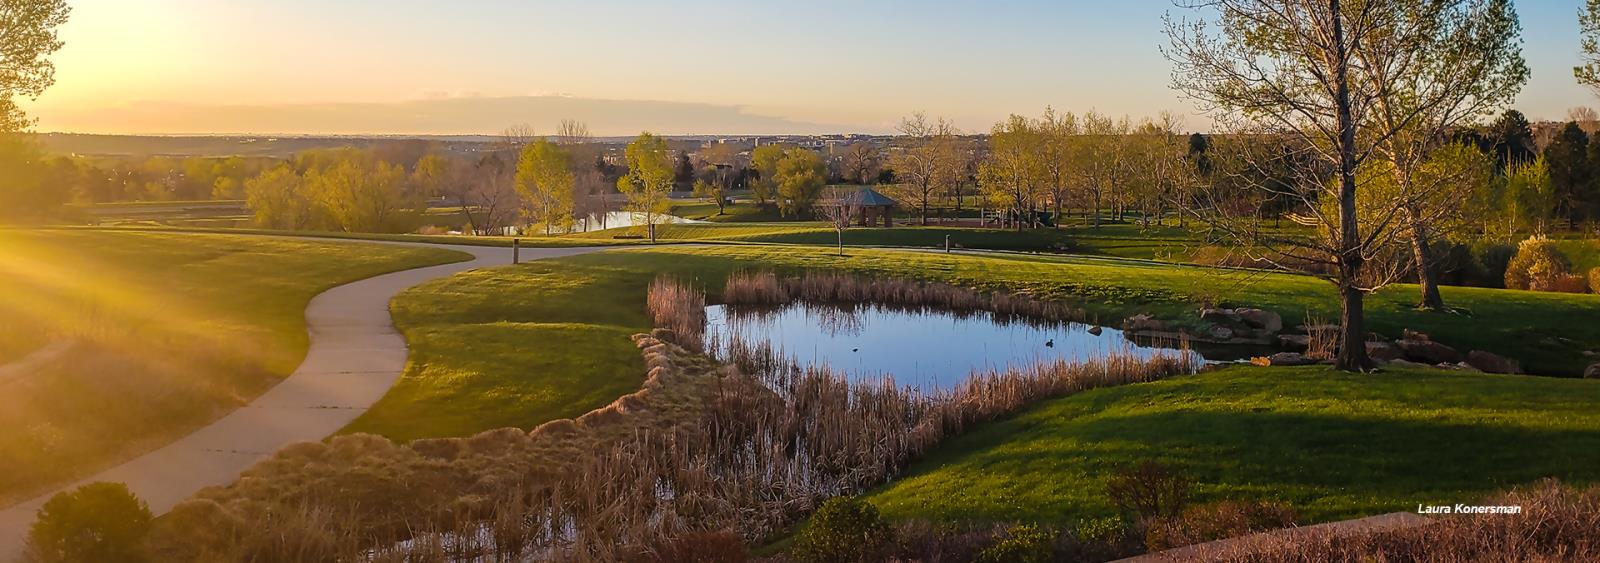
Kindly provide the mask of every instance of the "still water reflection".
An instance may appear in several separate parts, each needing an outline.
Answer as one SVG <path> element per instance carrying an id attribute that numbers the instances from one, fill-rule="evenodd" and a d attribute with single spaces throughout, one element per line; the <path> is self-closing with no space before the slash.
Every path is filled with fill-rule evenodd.
<path id="1" fill-rule="evenodd" d="M 892 374 L 898 383 L 930 390 L 951 388 L 973 371 L 1027 366 L 1041 361 L 1084 360 L 1121 352 L 1148 358 L 1162 349 L 1135 345 L 1124 338 L 1120 330 L 1105 328 L 1097 335 L 1090 332 L 1091 325 L 1072 323 L 1031 323 L 1007 321 L 985 312 L 968 314 L 923 310 L 910 311 L 876 306 L 841 307 L 832 305 L 796 304 L 781 308 L 757 308 L 721 305 L 707 306 L 707 347 L 721 350 L 734 338 L 753 344 L 765 341 L 804 364 L 822 363 L 856 378 L 876 378 Z"/>

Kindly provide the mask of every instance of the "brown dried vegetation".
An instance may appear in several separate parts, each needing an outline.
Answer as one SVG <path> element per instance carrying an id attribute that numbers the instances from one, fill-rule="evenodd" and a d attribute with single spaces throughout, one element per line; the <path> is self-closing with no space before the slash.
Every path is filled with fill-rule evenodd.
<path id="1" fill-rule="evenodd" d="M 976 374 L 958 389 L 930 394 L 896 386 L 893 381 L 853 382 L 823 367 L 798 365 L 760 348 L 738 347 L 723 364 L 674 342 L 699 343 L 693 316 L 704 307 L 704 295 L 667 279 L 651 287 L 650 308 L 663 329 L 634 337 L 650 370 L 642 389 L 576 419 L 553 421 L 531 431 L 500 429 L 464 438 L 420 440 L 403 446 L 372 435 L 339 436 L 327 442 L 293 445 L 247 471 L 233 486 L 205 490 L 159 523 L 149 547 L 159 559 L 282 561 L 367 559 L 376 561 L 509 560 L 680 560 L 695 538 L 756 540 L 782 532 L 828 498 L 856 493 L 887 480 L 942 439 L 1035 401 L 1092 388 L 1149 380 L 1194 370 L 1190 356 L 1178 354 L 1147 360 L 1116 357 L 1079 364 L 1045 364 L 1022 370 Z M 1019 313 L 1067 314 L 1066 309 L 1047 304 L 965 294 L 886 281 L 856 283 L 821 275 L 775 285 L 768 281 L 742 282 L 754 291 L 848 299 L 881 299 L 908 304 L 961 302 Z M 737 550 L 719 549 L 717 557 L 738 558 Z"/>

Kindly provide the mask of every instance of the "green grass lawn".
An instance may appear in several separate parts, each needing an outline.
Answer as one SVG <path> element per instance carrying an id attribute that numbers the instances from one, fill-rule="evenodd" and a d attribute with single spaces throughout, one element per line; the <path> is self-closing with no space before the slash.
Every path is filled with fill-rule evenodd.
<path id="1" fill-rule="evenodd" d="M 259 235 L 330 239 L 428 243 L 470 246 L 511 247 L 514 240 L 520 240 L 521 246 L 534 247 L 620 246 L 641 244 L 636 240 L 610 240 L 606 238 L 587 239 L 558 236 L 549 237 L 539 236 L 522 237 L 357 233 L 318 231 L 287 231 L 251 228 L 211 227 L 182 227 L 154 224 L 140 225 L 121 225 L 113 227 L 58 227 L 51 230 L 102 232 L 197 233 L 240 235 Z"/>
<path id="2" fill-rule="evenodd" d="M 1016 417 L 987 425 L 947 442 L 897 481 L 870 494 L 869 499 L 890 517 L 975 522 L 1035 521 L 1070 525 L 1081 519 L 1113 515 L 1104 491 L 1109 473 L 1148 458 L 1182 468 L 1194 481 L 1195 501 L 1249 498 L 1287 502 L 1311 522 L 1414 509 L 1417 504 L 1471 503 L 1494 491 L 1548 477 L 1582 483 L 1600 478 L 1600 381 L 1465 374 L 1434 370 L 1391 370 L 1374 375 L 1346 374 L 1319 367 L 1297 368 L 1237 367 L 1193 376 L 1094 391 L 1037 405 Z"/>
<path id="3" fill-rule="evenodd" d="M 778 212 L 775 206 L 761 206 L 749 201 L 741 201 L 727 206 L 720 211 L 715 203 L 699 201 L 674 201 L 668 214 L 684 218 L 703 221 L 736 223 L 741 222 L 779 222 L 788 220 Z"/>
<path id="4" fill-rule="evenodd" d="M 308 345 L 303 312 L 311 297 L 333 286 L 392 271 L 468 259 L 469 255 L 449 250 L 213 234 L 184 234 L 104 230 L 0 230 L 0 278 L 8 282 L 0 301 L 0 341 L 21 336 L 37 344 L 58 337 L 80 341 L 70 354 L 34 372 L 0 385 L 0 449 L 0 506 L 46 486 L 68 481 L 150 449 L 213 420 L 265 391 L 300 364 Z"/>

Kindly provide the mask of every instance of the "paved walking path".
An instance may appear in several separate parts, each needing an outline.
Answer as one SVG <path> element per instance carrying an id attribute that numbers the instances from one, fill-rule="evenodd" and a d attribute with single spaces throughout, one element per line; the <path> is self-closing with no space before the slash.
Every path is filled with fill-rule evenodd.
<path id="1" fill-rule="evenodd" d="M 0 366 L 0 385 L 4 385 L 10 381 L 19 379 L 32 372 L 40 366 L 50 363 L 64 354 L 76 345 L 76 341 L 71 339 L 62 339 L 53 341 L 23 357 L 9 363 Z"/>
<path id="2" fill-rule="evenodd" d="M 311 346 L 302 364 L 288 377 L 246 406 L 164 447 L 63 488 L 0 511 L 0 563 L 20 556 L 27 531 L 40 507 L 57 492 L 100 481 L 125 483 L 159 515 L 204 487 L 232 483 L 242 471 L 281 448 L 292 443 L 321 440 L 347 425 L 383 396 L 402 374 L 409 354 L 405 340 L 394 328 L 388 302 L 403 290 L 434 279 L 477 268 L 511 264 L 511 248 L 383 242 L 387 244 L 439 247 L 473 254 L 472 261 L 395 272 L 336 287 L 314 297 L 305 311 Z M 601 248 L 522 248 L 521 255 L 524 261 L 588 253 Z"/>

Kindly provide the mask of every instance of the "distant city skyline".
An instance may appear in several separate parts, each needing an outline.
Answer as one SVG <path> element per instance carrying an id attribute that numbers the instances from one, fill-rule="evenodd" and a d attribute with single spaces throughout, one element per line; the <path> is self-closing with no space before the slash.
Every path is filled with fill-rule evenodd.
<path id="1" fill-rule="evenodd" d="M 43 132 L 142 134 L 489 134 L 524 122 L 544 134 L 566 117 L 587 122 L 596 135 L 631 135 L 645 129 L 664 134 L 771 134 L 886 133 L 913 110 L 950 118 L 966 132 L 981 132 L 1010 113 L 1037 115 L 1048 105 L 1064 112 L 1095 111 L 1138 118 L 1168 111 L 1185 115 L 1188 130 L 1209 130 L 1209 120 L 1168 89 L 1170 66 L 1162 56 L 1162 14 L 1189 15 L 1165 0 L 1094 2 L 999 1 L 982 3 L 888 0 L 871 3 L 823 0 L 802 5 L 701 0 L 679 2 L 546 0 L 476 0 L 447 4 L 422 0 L 316 2 L 312 0 L 74 0 L 72 20 L 60 32 L 67 45 L 55 55 L 58 83 L 37 101 L 24 103 Z M 1561 120 L 1572 106 L 1600 106 L 1600 100 L 1572 80 L 1571 67 L 1578 63 L 1578 0 L 1520 2 L 1525 56 L 1534 75 L 1514 106 L 1536 120 Z"/>

